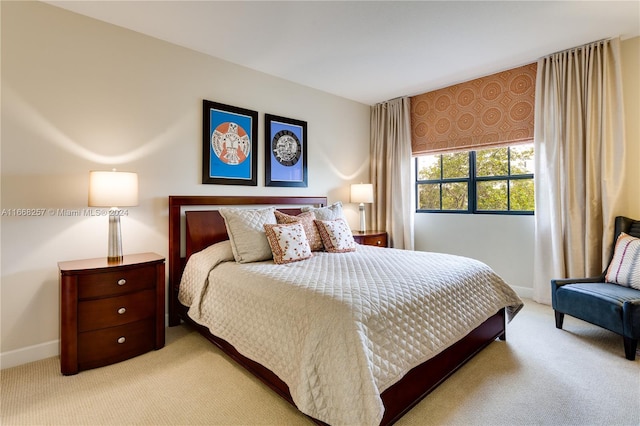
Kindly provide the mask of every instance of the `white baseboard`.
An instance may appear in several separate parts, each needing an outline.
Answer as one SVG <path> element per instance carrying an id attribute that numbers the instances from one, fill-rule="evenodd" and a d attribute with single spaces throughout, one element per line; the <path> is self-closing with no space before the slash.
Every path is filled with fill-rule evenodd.
<path id="1" fill-rule="evenodd" d="M 11 351 L 0 353 L 0 368 L 4 369 L 56 356 L 59 356 L 60 350 L 60 344 L 59 340 L 55 340 Z"/>
<path id="2" fill-rule="evenodd" d="M 60 355 L 60 339 L 51 341 L 11 351 L 0 353 L 0 369 L 4 369 Z M 165 328 L 168 323 L 168 312 L 165 316 Z"/>

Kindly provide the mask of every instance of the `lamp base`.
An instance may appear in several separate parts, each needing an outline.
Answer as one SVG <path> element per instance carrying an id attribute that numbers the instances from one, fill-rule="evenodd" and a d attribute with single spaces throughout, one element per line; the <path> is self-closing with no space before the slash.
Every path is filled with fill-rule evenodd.
<path id="1" fill-rule="evenodd" d="M 366 225 L 365 208 L 364 203 L 360 203 L 359 205 L 360 219 L 360 231 L 364 233 L 366 230 Z"/>
<path id="2" fill-rule="evenodd" d="M 109 264 L 121 263 L 123 259 L 120 218 L 117 214 L 109 215 L 109 225 L 108 248 L 108 255 L 107 259 Z"/>

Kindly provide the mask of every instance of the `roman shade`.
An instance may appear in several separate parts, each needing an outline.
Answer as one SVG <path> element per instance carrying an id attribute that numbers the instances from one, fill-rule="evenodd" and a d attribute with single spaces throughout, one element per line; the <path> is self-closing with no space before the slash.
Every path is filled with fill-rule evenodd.
<path id="1" fill-rule="evenodd" d="M 420 155 L 459 151 L 532 142 L 534 133 L 534 120 L 535 88 L 537 63 L 527 65 L 419 95 L 411 98 L 412 155 Z"/>

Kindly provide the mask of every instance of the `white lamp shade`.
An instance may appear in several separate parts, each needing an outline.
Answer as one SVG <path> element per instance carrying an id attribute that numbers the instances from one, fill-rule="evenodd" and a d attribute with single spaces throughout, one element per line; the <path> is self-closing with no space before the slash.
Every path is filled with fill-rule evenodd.
<path id="1" fill-rule="evenodd" d="M 351 184 L 351 202 L 356 203 L 373 203 L 373 197 L 374 199 L 373 190 L 373 184 Z"/>
<path id="2" fill-rule="evenodd" d="M 129 172 L 121 172 L 115 171 L 91 171 L 89 179 L 89 196 L 88 205 L 95 207 L 121 207 L 136 206 L 138 203 L 138 177 L 137 173 Z"/>

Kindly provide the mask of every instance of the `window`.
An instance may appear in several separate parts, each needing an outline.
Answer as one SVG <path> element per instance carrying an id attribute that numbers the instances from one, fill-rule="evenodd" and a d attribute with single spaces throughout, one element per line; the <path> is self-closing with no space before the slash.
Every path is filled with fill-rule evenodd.
<path id="1" fill-rule="evenodd" d="M 533 144 L 514 146 L 418 157 L 416 159 L 416 199 L 418 212 L 449 212 L 472 213 L 518 214 L 534 214 L 534 177 L 533 173 L 534 157 Z"/>

